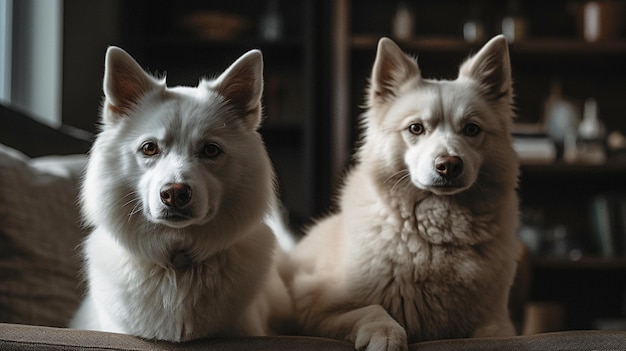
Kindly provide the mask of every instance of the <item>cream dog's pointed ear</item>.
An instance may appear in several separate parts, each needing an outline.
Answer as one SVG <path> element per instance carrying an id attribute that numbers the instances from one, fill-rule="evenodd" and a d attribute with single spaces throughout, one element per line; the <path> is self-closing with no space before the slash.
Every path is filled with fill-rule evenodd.
<path id="1" fill-rule="evenodd" d="M 105 61 L 105 70 L 103 88 L 106 100 L 105 103 L 105 109 L 109 110 L 104 115 L 104 123 L 114 122 L 119 116 L 127 114 L 128 110 L 138 103 L 141 97 L 154 90 L 164 87 L 164 83 L 158 81 L 153 77 L 144 71 L 134 59 L 130 55 L 120 48 L 112 46 L 107 49 Z"/>
<path id="2" fill-rule="evenodd" d="M 486 97 L 492 101 L 497 101 L 507 97 L 509 102 L 512 98 L 512 83 L 510 61 L 507 41 L 503 35 L 498 35 L 485 44 L 479 52 L 462 64 L 459 72 L 459 76 L 467 77 L 475 80 L 479 82 Z"/>
<path id="3" fill-rule="evenodd" d="M 373 66 L 369 91 L 369 105 L 373 106 L 378 103 L 382 103 L 394 98 L 402 84 L 409 80 L 420 76 L 420 71 L 416 60 L 404 53 L 391 39 L 383 37 L 379 40 L 375 62 Z"/>
<path id="4" fill-rule="evenodd" d="M 224 97 L 231 106 L 246 119 L 246 124 L 252 128 L 258 128 L 261 121 L 261 99 L 263 92 L 263 59 L 261 51 L 257 50 L 251 50 L 243 55 L 238 59 L 214 81 L 208 82 L 210 88 L 215 90 Z"/>

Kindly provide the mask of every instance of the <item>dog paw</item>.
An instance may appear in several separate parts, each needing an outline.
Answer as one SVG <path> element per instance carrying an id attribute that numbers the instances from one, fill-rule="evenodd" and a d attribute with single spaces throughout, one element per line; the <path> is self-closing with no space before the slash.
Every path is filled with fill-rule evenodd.
<path id="1" fill-rule="evenodd" d="M 408 350 L 407 333 L 396 321 L 377 321 L 365 324 L 358 330 L 355 341 L 355 347 L 357 350 L 378 351 L 404 351 Z"/>

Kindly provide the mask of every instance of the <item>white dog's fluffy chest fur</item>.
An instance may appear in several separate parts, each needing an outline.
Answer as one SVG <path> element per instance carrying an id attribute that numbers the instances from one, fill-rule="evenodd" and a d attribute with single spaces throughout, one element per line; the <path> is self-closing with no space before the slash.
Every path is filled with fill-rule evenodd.
<path id="1" fill-rule="evenodd" d="M 250 326 L 244 324 L 243 320 L 256 320 L 250 307 L 256 291 L 245 287 L 259 285 L 269 269 L 269 262 L 263 241 L 272 241 L 271 233 L 256 235 L 260 239 L 241 245 L 236 245 L 202 262 L 187 265 L 183 257 L 181 268 L 172 263 L 161 266 L 143 261 L 127 251 L 103 230 L 95 230 L 85 242 L 88 261 L 87 270 L 90 277 L 90 299 L 99 301 L 98 307 L 93 304 L 88 308 L 99 308 L 96 314 L 87 314 L 86 319 L 98 315 L 98 320 L 90 321 L 92 329 L 101 329 L 140 335 L 148 339 L 187 340 L 208 335 L 244 335 L 252 333 L 263 334 L 264 330 L 247 330 Z M 106 251 L 107 255 L 97 254 Z"/>
<path id="2" fill-rule="evenodd" d="M 495 239 L 493 233 L 499 233 L 498 214 L 493 212 L 480 214 L 474 213 L 461 205 L 452 197 L 429 195 L 415 203 L 403 203 L 388 195 L 372 194 L 369 201 L 363 201 L 366 190 L 361 186 L 356 189 L 346 189 L 346 201 L 351 201 L 350 190 L 358 193 L 359 202 L 342 208 L 347 209 L 344 215 L 346 238 L 351 243 L 345 264 L 350 277 L 345 286 L 361 301 L 381 305 L 402 325 L 406 328 L 409 339 L 432 339 L 464 336 L 470 336 L 487 316 L 486 302 L 501 294 L 485 292 L 484 287 L 511 277 L 515 266 L 509 265 L 512 245 L 503 244 L 502 240 L 510 242 L 512 238 Z"/>

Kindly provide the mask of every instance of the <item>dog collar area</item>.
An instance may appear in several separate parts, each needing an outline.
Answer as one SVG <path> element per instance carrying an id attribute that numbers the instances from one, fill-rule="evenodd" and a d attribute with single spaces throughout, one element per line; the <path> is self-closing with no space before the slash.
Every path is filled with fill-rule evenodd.
<path id="1" fill-rule="evenodd" d="M 180 250 L 178 251 L 174 251 L 171 256 L 170 261 L 171 266 L 176 269 L 184 269 L 189 267 L 193 265 L 194 261 L 189 253 L 185 251 Z"/>

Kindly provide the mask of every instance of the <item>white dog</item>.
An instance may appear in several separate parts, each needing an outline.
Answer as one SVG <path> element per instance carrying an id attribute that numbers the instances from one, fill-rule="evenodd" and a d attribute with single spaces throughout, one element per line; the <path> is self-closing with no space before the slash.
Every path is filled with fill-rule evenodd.
<path id="1" fill-rule="evenodd" d="M 217 335 L 264 335 L 270 331 L 270 313 L 289 313 L 291 306 L 286 290 L 278 276 L 275 264 L 276 239 L 264 220 L 275 198 L 273 170 L 260 134 L 263 60 L 259 50 L 250 51 L 241 57 L 215 80 L 201 80 L 197 87 L 167 87 L 164 82 L 144 72 L 131 56 L 119 48 L 110 47 L 106 55 L 104 86 L 105 98 L 102 114 L 102 128 L 92 149 L 82 191 L 82 204 L 86 223 L 94 228 L 84 243 L 85 270 L 89 292 L 70 326 L 77 328 L 126 333 L 146 338 L 179 341 Z"/>
<path id="2" fill-rule="evenodd" d="M 348 174 L 339 199 L 340 211 L 316 224 L 291 253 L 292 276 L 288 284 L 304 333 L 350 340 L 358 349 L 379 350 L 404 350 L 410 342 L 448 338 L 514 335 L 507 308 L 508 294 L 516 271 L 518 202 L 517 195 L 518 161 L 511 144 L 510 128 L 512 123 L 512 87 L 508 49 L 504 37 L 498 35 L 462 65 L 457 79 L 452 81 L 424 79 L 415 60 L 405 54 L 389 39 L 381 38 L 373 68 L 368 98 L 368 108 L 363 117 L 365 134 L 357 155 L 357 164 Z"/>

